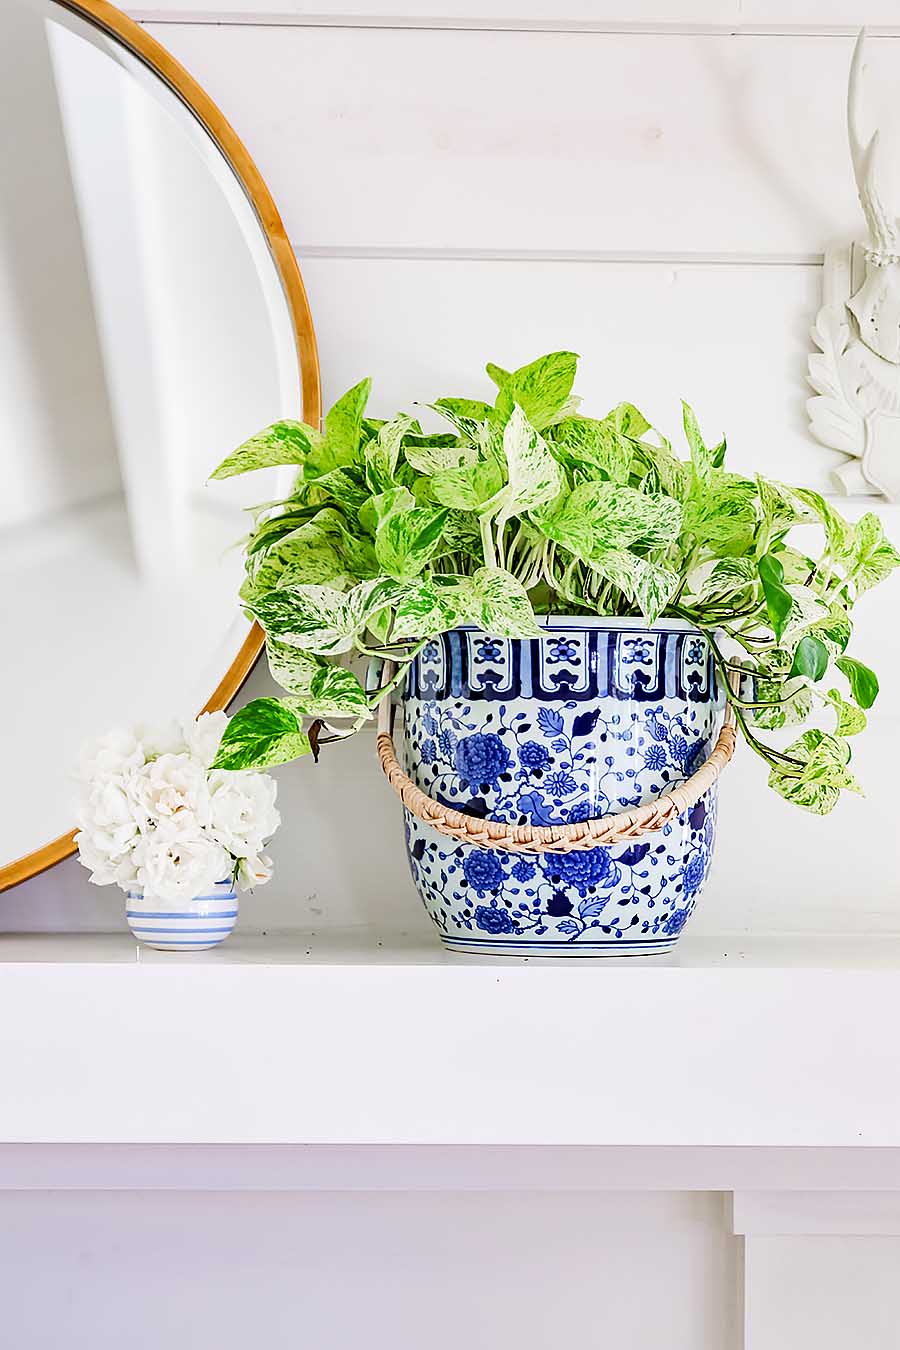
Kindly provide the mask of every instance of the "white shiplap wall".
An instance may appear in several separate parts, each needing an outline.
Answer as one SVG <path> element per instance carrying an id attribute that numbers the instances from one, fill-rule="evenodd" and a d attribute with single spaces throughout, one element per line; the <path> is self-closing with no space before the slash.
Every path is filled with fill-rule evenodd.
<path id="1" fill-rule="evenodd" d="M 675 432 L 681 395 L 693 402 L 711 435 L 727 432 L 735 465 L 825 487 L 834 456 L 814 445 L 805 424 L 807 332 L 818 303 L 820 255 L 829 239 L 859 223 L 842 118 L 852 30 L 863 20 L 874 26 L 873 59 L 886 104 L 900 63 L 900 2 L 846 0 L 565 0 L 360 0 L 356 3 L 243 0 L 182 6 L 160 0 L 136 13 L 217 99 L 266 175 L 301 260 L 320 343 L 326 401 L 366 373 L 375 376 L 374 408 L 383 412 L 443 392 L 477 391 L 486 358 L 512 366 L 560 345 L 583 353 L 578 388 L 595 408 L 629 397 Z M 857 760 L 868 794 L 824 823 L 790 810 L 765 790 L 762 767 L 746 754 L 728 771 L 715 871 L 695 927 L 707 931 L 882 932 L 900 929 L 900 840 L 892 822 L 892 764 L 900 749 L 895 586 L 872 598 L 860 616 L 860 654 L 880 668 L 884 692 Z M 245 905 L 247 926 L 268 928 L 366 922 L 424 924 L 406 876 L 395 802 L 379 778 L 369 738 L 323 761 L 281 772 L 285 828 L 276 842 L 277 881 Z M 90 888 L 72 863 L 3 897 L 5 928 L 109 927 L 117 922 L 118 896 Z M 371 835 L 353 854 L 341 844 L 338 820 L 349 807 Z M 265 671 L 255 673 L 246 697 L 270 690 Z M 900 534 L 900 516 L 889 506 L 882 511 L 889 531 Z"/>

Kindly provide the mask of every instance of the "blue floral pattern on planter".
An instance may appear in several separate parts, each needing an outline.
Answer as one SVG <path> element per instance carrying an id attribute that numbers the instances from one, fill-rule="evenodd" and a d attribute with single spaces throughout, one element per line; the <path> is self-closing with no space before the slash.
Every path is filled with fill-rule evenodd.
<path id="1" fill-rule="evenodd" d="M 622 621 L 571 620 L 532 640 L 503 639 L 460 628 L 427 643 L 412 666 L 403 702 L 407 770 L 420 787 L 441 802 L 472 814 L 513 823 L 562 824 L 614 812 L 650 800 L 686 779 L 709 754 L 720 724 L 723 704 L 708 643 L 698 631 L 673 622 L 647 629 Z M 623 846 L 533 856 L 453 842 L 406 813 L 407 847 L 415 884 L 443 940 L 450 948 L 506 954 L 586 954 L 656 952 L 671 948 L 691 914 L 708 872 L 715 841 L 716 787 L 662 832 Z"/>

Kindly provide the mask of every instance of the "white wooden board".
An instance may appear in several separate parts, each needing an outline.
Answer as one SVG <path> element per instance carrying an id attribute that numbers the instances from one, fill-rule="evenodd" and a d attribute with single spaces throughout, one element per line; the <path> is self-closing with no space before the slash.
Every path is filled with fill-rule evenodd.
<path id="1" fill-rule="evenodd" d="M 294 240 L 303 247 L 510 250 L 604 253 L 817 257 L 833 234 L 861 226 L 844 130 L 844 98 L 852 41 L 846 37 L 747 37 L 186 25 L 149 25 L 223 107 L 267 178 Z M 881 69 L 886 101 L 900 66 L 900 44 L 884 38 L 872 41 L 872 65 Z"/>

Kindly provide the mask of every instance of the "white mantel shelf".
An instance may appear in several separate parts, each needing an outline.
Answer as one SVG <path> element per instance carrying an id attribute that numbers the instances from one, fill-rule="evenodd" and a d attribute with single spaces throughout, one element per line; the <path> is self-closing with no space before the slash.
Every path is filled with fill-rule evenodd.
<path id="1" fill-rule="evenodd" d="M 861 1150 L 861 1156 L 900 1148 L 900 939 L 684 939 L 676 957 L 646 959 L 526 961 L 447 955 L 426 935 L 351 933 L 237 937 L 214 952 L 178 955 L 141 950 L 127 935 L 0 936 L 0 1145 L 181 1145 L 494 1146 L 623 1149 Z M 877 1176 L 853 1184 L 900 1184 L 896 1155 L 881 1152 Z"/>

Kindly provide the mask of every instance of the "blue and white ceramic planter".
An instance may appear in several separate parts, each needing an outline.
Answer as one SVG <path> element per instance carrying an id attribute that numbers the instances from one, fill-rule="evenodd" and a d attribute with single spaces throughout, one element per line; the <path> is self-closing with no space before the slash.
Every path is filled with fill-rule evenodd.
<path id="1" fill-rule="evenodd" d="M 130 890 L 126 897 L 126 919 L 133 935 L 144 945 L 164 951 L 203 951 L 219 945 L 233 930 L 238 912 L 238 901 L 234 883 L 229 879 L 216 883 L 209 893 L 178 904 L 161 900 L 138 889 Z"/>
<path id="2" fill-rule="evenodd" d="M 545 637 L 531 640 L 499 639 L 473 629 L 457 629 L 427 643 L 411 668 L 403 702 L 407 773 L 430 796 L 458 809 L 510 823 L 556 824 L 592 818 L 644 803 L 690 776 L 712 750 L 725 706 L 707 639 L 689 625 L 665 619 L 649 630 L 640 620 L 549 619 Z M 660 832 L 632 844 L 559 854 L 530 855 L 455 843 L 406 813 L 407 849 L 417 890 L 448 949 L 506 955 L 610 955 L 659 953 L 672 949 L 695 905 L 708 871 L 715 838 L 716 786 L 690 810 Z"/>

